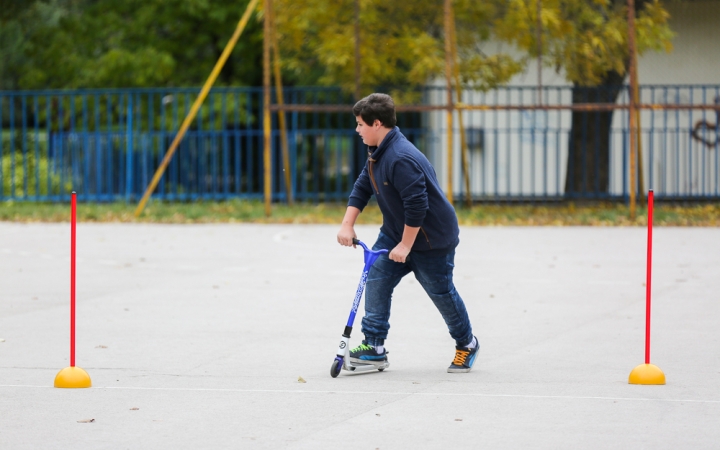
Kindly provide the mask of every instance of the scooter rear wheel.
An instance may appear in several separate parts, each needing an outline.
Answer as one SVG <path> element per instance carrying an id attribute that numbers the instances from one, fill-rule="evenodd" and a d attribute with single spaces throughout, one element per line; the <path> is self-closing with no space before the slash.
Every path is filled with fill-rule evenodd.
<path id="1" fill-rule="evenodd" d="M 342 366 L 340 361 L 337 359 L 335 359 L 332 364 L 331 366 L 330 373 L 333 378 L 336 378 L 339 374 L 341 370 Z"/>

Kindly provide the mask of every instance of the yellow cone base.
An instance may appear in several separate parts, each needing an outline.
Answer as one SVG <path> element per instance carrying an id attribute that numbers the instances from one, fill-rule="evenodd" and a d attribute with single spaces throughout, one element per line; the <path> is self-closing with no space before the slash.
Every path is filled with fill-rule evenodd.
<path id="1" fill-rule="evenodd" d="M 54 382 L 54 388 L 87 388 L 91 387 L 91 379 L 87 372 L 81 368 L 72 366 L 62 369 L 56 376 Z"/>
<path id="2" fill-rule="evenodd" d="M 629 384 L 650 385 L 662 385 L 666 384 L 665 376 L 660 368 L 652 364 L 641 364 L 634 368 L 629 375 Z"/>

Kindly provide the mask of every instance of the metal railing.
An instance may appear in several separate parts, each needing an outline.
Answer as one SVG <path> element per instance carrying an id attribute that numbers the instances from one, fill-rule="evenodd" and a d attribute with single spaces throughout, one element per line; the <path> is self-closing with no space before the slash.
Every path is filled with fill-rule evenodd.
<path id="1" fill-rule="evenodd" d="M 195 89 L 141 89 L 133 90 L 40 91 L 0 92 L 0 201 L 66 201 L 74 189 L 81 201 L 137 201 L 147 186 L 199 90 Z M 629 191 L 627 87 L 620 87 L 614 112 L 608 117 L 608 110 L 571 111 L 573 92 L 572 87 L 543 87 L 543 105 L 536 105 L 537 88 L 507 87 L 487 92 L 464 90 L 463 104 L 477 107 L 463 110 L 469 161 L 470 193 L 464 192 L 462 158 L 453 158 L 453 191 L 459 199 L 468 193 L 473 200 L 627 199 Z M 167 200 L 258 198 L 263 196 L 262 119 L 262 88 L 213 88 L 152 197 Z M 716 100 L 720 97 L 720 86 L 641 86 L 641 145 L 639 188 L 654 188 L 657 199 L 720 199 L 720 160 L 718 156 L 720 121 Z M 352 105 L 352 97 L 336 88 L 286 88 L 283 95 L 287 110 L 290 167 L 283 167 L 277 125 L 273 118 L 272 199 L 282 201 L 285 197 L 283 170 L 290 170 L 294 197 L 300 201 L 345 200 L 366 158 L 365 148 L 354 132 L 355 124 L 349 106 L 333 107 L 327 105 Z M 415 104 L 398 109 L 400 130 L 430 159 L 443 183 L 447 173 L 444 87 L 429 87 L 416 93 Z M 606 139 L 594 132 L 600 122 L 609 120 Z M 459 130 L 455 128 L 454 152 L 460 156 Z M 591 89 L 574 95 L 599 95 Z M 292 105 L 311 105 L 294 110 Z"/>

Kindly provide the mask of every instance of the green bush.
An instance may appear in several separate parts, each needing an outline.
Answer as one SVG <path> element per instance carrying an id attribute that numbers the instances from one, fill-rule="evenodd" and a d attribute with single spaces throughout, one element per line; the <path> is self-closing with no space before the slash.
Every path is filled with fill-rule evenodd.
<path id="1" fill-rule="evenodd" d="M 23 156 L 21 144 L 22 135 L 16 135 L 11 143 L 8 133 L 2 133 L 2 156 L 0 160 L 2 179 L 2 186 L 0 192 L 0 198 L 28 198 L 39 196 L 56 195 L 72 191 L 72 179 L 66 171 L 63 189 L 61 189 L 61 169 L 52 167 L 47 156 L 47 147 L 45 142 L 38 142 L 36 156 L 35 136 L 31 135 L 26 136 L 26 152 Z"/>

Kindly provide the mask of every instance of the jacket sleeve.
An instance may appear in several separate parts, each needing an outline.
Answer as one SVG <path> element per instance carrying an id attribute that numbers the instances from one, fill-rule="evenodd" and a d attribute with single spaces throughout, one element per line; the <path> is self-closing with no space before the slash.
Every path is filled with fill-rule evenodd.
<path id="1" fill-rule="evenodd" d="M 425 175 L 417 161 L 410 158 L 402 158 L 394 163 L 392 170 L 392 184 L 399 193 L 403 203 L 405 218 L 405 225 L 412 227 L 420 227 L 423 223 L 429 207 L 428 197 L 425 179 Z"/>
<path id="2" fill-rule="evenodd" d="M 354 184 L 354 186 L 349 198 L 347 206 L 352 206 L 357 208 L 362 211 L 369 201 L 373 193 L 371 184 L 367 170 L 367 164 L 366 164 Z"/>

